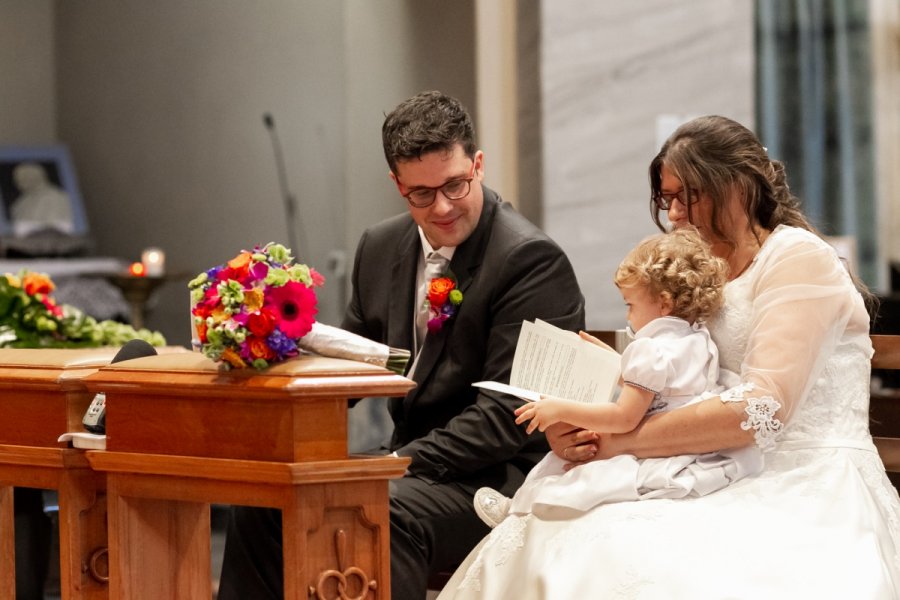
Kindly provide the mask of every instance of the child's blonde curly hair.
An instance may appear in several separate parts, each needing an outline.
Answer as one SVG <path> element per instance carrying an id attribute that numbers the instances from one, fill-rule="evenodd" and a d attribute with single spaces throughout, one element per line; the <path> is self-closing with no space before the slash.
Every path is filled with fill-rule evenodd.
<path id="1" fill-rule="evenodd" d="M 712 255 L 710 247 L 694 228 L 682 228 L 669 233 L 658 234 L 645 239 L 629 252 L 616 271 L 614 281 L 618 287 L 645 286 L 653 298 L 669 299 L 673 306 L 671 316 L 679 317 L 691 323 L 705 320 L 719 309 L 724 301 L 724 285 L 727 280 L 728 267 L 725 261 Z"/>

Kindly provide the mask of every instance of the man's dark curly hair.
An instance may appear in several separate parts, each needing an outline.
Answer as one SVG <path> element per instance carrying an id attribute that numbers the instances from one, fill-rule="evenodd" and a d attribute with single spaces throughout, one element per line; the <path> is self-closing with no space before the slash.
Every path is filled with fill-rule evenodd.
<path id="1" fill-rule="evenodd" d="M 477 149 L 475 141 L 473 123 L 465 107 L 456 99 L 438 91 L 426 91 L 418 94 L 400 104 L 386 116 L 382 130 L 382 137 L 385 156 L 391 171 L 396 173 L 397 162 L 418 158 L 427 153 L 438 151 L 451 151 L 456 144 L 460 144 L 467 155 L 473 159 Z"/>

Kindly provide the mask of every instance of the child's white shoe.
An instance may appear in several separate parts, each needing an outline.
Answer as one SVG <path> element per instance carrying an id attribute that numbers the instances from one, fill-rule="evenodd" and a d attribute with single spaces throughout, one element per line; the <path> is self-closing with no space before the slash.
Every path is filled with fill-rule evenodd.
<path id="1" fill-rule="evenodd" d="M 511 503 L 511 499 L 503 495 L 494 489 L 486 487 L 483 487 L 476 491 L 473 502 L 475 510 L 482 521 L 492 528 L 496 527 L 508 514 Z"/>

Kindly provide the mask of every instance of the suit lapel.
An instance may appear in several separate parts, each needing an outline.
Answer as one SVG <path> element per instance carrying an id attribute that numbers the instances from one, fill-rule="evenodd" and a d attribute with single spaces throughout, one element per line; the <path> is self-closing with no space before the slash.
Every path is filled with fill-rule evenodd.
<path id="1" fill-rule="evenodd" d="M 415 287 L 418 256 L 421 250 L 417 227 L 413 222 L 402 236 L 398 245 L 398 251 L 391 272 L 391 283 L 388 293 L 397 295 L 390 299 L 389 308 L 388 328 L 386 336 L 388 345 L 398 348 L 413 349 L 413 326 L 412 317 L 416 291 Z M 406 293 L 397 293 L 403 289 Z"/>
<path id="2" fill-rule="evenodd" d="M 450 269 L 457 278 L 457 286 L 464 294 L 474 278 L 483 261 L 496 213 L 500 206 L 499 198 L 490 188 L 484 188 L 484 203 L 481 217 L 477 226 L 470 237 L 462 244 L 458 246 L 451 262 Z"/>

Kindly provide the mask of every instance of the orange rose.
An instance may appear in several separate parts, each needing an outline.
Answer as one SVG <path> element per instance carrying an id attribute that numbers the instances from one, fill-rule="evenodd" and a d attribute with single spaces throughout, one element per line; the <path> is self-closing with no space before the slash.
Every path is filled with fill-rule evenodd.
<path id="1" fill-rule="evenodd" d="M 247 339 L 248 349 L 250 354 L 253 359 L 257 359 L 261 358 L 268 361 L 276 357 L 275 353 L 266 343 L 264 339 L 252 336 Z"/>
<path id="2" fill-rule="evenodd" d="M 429 285 L 428 294 L 428 299 L 432 307 L 439 308 L 445 303 L 449 294 L 455 287 L 455 283 L 450 278 L 444 277 L 433 279 Z"/>
<path id="3" fill-rule="evenodd" d="M 55 286 L 50 279 L 50 278 L 43 274 L 37 273 L 28 273 L 24 278 L 23 283 L 23 287 L 26 293 L 30 295 L 34 295 L 40 293 L 47 294 L 54 290 Z"/>

